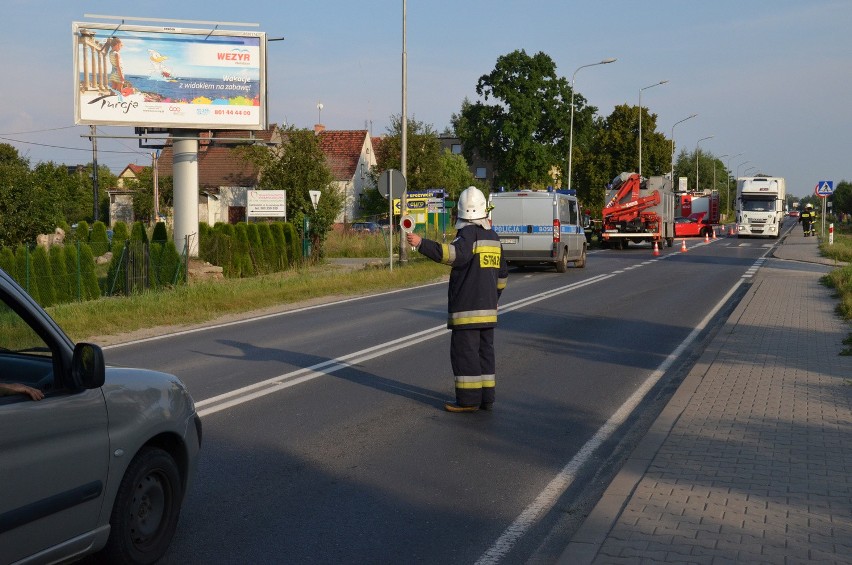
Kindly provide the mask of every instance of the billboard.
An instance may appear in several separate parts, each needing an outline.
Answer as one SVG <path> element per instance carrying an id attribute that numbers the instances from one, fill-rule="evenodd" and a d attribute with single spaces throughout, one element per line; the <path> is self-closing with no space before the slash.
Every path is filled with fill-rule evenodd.
<path id="1" fill-rule="evenodd" d="M 260 130 L 267 128 L 266 93 L 266 34 L 262 32 L 188 29 L 182 28 L 114 25 L 76 22 L 72 24 L 74 52 L 74 103 L 76 124 L 147 126 L 171 128 Z"/>

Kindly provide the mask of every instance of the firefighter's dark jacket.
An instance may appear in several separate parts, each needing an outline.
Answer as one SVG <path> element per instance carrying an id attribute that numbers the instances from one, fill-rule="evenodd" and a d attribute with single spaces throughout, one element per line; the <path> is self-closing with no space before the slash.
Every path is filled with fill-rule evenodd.
<path id="1" fill-rule="evenodd" d="M 508 270 L 502 250 L 499 238 L 493 230 L 483 228 L 475 224 L 469 224 L 460 229 L 450 244 L 443 244 L 423 238 L 417 250 L 431 260 L 452 266 L 448 289 L 448 329 L 477 329 L 495 327 L 497 320 L 497 304 L 508 278 Z"/>

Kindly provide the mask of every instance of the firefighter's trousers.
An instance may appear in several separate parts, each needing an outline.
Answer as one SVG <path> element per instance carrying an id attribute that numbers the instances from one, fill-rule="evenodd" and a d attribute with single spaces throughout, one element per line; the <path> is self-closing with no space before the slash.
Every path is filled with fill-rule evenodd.
<path id="1" fill-rule="evenodd" d="M 455 380 L 456 402 L 462 406 L 474 406 L 489 405 L 493 403 L 495 398 L 495 372 L 494 327 L 481 329 L 452 329 L 450 357 Z"/>

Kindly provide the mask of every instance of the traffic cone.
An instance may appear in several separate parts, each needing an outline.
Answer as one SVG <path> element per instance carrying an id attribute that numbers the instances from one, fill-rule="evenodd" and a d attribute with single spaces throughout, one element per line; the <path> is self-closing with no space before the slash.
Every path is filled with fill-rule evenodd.
<path id="1" fill-rule="evenodd" d="M 712 231 L 712 238 L 713 240 L 717 239 L 716 228 L 714 227 Z"/>
<path id="2" fill-rule="evenodd" d="M 660 255 L 660 253 L 657 240 L 656 242 L 655 240 L 653 243 L 653 256 L 655 256 L 655 257 Z"/>
<path id="3" fill-rule="evenodd" d="M 729 229 L 728 236 L 733 236 L 734 234 L 734 229 L 732 225 Z"/>
<path id="4" fill-rule="evenodd" d="M 706 231 L 704 241 L 705 243 L 709 243 L 709 235 Z"/>
<path id="5" fill-rule="evenodd" d="M 681 250 L 679 251 L 683 252 L 687 252 L 687 248 L 686 243 L 684 238 L 682 241 Z"/>

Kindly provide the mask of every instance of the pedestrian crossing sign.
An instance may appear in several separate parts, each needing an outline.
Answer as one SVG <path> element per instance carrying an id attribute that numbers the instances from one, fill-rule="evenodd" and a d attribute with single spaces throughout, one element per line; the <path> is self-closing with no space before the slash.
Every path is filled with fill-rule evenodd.
<path id="1" fill-rule="evenodd" d="M 833 192 L 833 181 L 822 180 L 815 186 L 815 193 L 817 196 L 824 197 L 830 196 Z"/>

